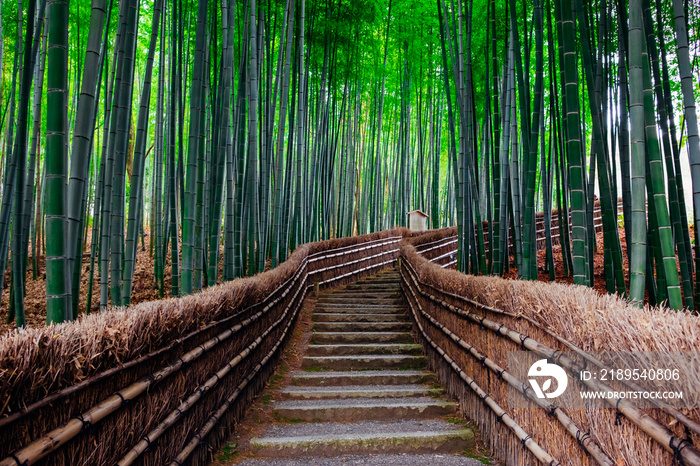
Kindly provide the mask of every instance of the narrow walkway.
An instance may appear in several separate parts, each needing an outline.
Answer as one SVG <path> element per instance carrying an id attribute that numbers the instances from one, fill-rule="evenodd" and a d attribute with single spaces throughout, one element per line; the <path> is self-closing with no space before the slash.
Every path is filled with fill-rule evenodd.
<path id="1" fill-rule="evenodd" d="M 320 295 L 313 315 L 313 334 L 302 363 L 302 370 L 289 374 L 282 389 L 275 394 L 273 403 L 274 417 L 283 423 L 269 426 L 262 436 L 249 440 L 256 459 L 244 460 L 245 465 L 326 465 L 349 464 L 384 465 L 481 465 L 484 461 L 463 456 L 474 444 L 474 432 L 456 420 L 457 403 L 445 398 L 444 391 L 436 382 L 436 375 L 425 370 L 427 361 L 410 334 L 411 325 L 396 270 L 389 270 L 338 290 L 326 292 Z"/>

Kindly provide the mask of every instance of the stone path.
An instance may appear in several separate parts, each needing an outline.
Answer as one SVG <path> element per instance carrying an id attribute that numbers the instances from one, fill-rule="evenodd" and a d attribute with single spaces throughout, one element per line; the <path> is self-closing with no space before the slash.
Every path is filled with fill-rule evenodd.
<path id="1" fill-rule="evenodd" d="M 319 296 L 313 316 L 313 335 L 302 362 L 302 370 L 288 374 L 285 386 L 276 393 L 272 405 L 275 418 L 284 423 L 269 426 L 261 436 L 249 440 L 255 458 L 243 461 L 246 466 L 359 464 L 364 465 L 482 465 L 483 461 L 459 455 L 474 446 L 474 433 L 462 423 L 455 422 L 457 404 L 445 397 L 444 391 L 436 382 L 435 374 L 426 371 L 426 359 L 410 334 L 411 324 L 396 271 L 389 270 L 339 290 L 326 292 Z"/>

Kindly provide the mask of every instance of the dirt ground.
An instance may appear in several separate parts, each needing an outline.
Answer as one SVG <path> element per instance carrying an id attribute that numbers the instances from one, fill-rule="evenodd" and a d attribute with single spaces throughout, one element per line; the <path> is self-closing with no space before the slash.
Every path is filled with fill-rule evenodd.
<path id="1" fill-rule="evenodd" d="M 594 255 L 594 290 L 602 294 L 607 294 L 604 266 L 603 233 L 599 231 L 596 235 L 597 246 Z M 564 265 L 561 250 L 561 244 L 553 245 L 553 249 L 556 281 L 560 283 L 564 283 L 573 284 L 573 277 L 565 275 Z M 625 231 L 623 227 L 619 227 L 619 235 L 621 243 L 623 260 L 623 266 L 625 270 L 625 279 L 626 287 L 629 291 L 629 265 L 628 261 Z M 545 266 L 546 262 L 546 250 L 538 250 L 538 277 L 540 281 L 550 281 L 549 273 Z M 508 274 L 504 274 L 504 278 L 517 279 L 517 270 L 514 265 L 512 255 L 511 258 L 511 268 Z M 690 229 L 691 242 L 694 242 L 695 235 L 692 223 Z M 645 301 L 648 301 L 648 289 L 645 292 Z"/>
<path id="2" fill-rule="evenodd" d="M 28 327 L 39 327 L 46 324 L 46 294 L 45 281 L 46 275 L 44 257 L 39 255 L 38 278 L 34 281 L 31 262 L 26 276 L 25 314 Z M 155 258 L 151 256 L 149 252 L 150 236 L 147 230 L 144 239 L 145 251 L 139 241 L 133 281 L 133 287 L 131 303 L 136 304 L 140 302 L 159 299 L 153 272 Z M 7 323 L 10 289 L 10 275 L 7 271 L 3 284 L 2 300 L 0 304 L 0 335 L 17 327 L 14 322 Z M 85 315 L 87 301 L 90 254 L 90 241 L 83 256 L 80 293 L 79 316 Z M 92 296 L 90 312 L 99 312 L 100 286 L 99 264 L 96 256 Z M 171 279 L 169 253 L 166 259 L 164 292 L 166 297 L 170 297 Z"/>
<path id="3" fill-rule="evenodd" d="M 155 259 L 149 253 L 150 236 L 147 230 L 144 239 L 145 251 L 139 242 L 133 282 L 132 304 L 158 299 L 158 291 L 155 286 L 153 271 Z M 46 324 L 45 272 L 44 256 L 39 259 L 38 278 L 34 281 L 31 266 L 29 267 L 26 278 L 25 310 L 27 327 L 40 327 Z M 606 293 L 604 270 L 603 237 L 602 232 L 597 234 L 597 246 L 594 258 L 595 291 Z M 0 310 L 0 336 L 16 327 L 14 322 L 7 323 L 9 300 L 10 276 L 8 271 L 5 277 Z M 83 269 L 80 296 L 79 316 L 85 315 L 89 273 L 89 241 L 83 259 Z M 563 283 L 573 283 L 572 277 L 565 277 L 560 245 L 553 245 L 556 281 Z M 96 260 L 93 292 L 90 312 L 99 312 L 99 274 Z M 541 249 L 538 253 L 538 272 L 540 281 L 549 281 L 549 275 L 545 267 L 546 251 Z M 171 275 L 169 252 L 166 257 L 164 297 L 170 297 Z M 619 229 L 622 242 L 624 267 L 628 270 L 624 228 Z M 517 279 L 517 271 L 511 256 L 511 268 L 504 278 Z M 695 237 L 691 224 L 691 238 Z"/>

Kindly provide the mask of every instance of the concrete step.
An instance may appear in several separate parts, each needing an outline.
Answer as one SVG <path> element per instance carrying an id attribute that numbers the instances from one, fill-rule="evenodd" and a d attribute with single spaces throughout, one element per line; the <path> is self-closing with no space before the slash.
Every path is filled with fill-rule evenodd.
<path id="1" fill-rule="evenodd" d="M 330 456 L 351 454 L 446 453 L 461 451 L 474 446 L 474 436 L 472 431 L 440 420 L 422 421 L 368 421 L 350 424 L 346 423 L 301 424 L 272 426 L 266 430 L 263 436 L 251 439 L 251 447 L 259 455 L 267 457 L 296 458 L 306 455 Z"/>
<path id="2" fill-rule="evenodd" d="M 427 364 L 427 360 L 424 356 L 402 355 L 351 355 L 349 356 L 325 356 L 317 357 L 305 356 L 302 361 L 302 369 L 317 369 L 335 371 L 369 370 L 382 369 L 390 370 L 395 369 L 425 369 Z"/>
<path id="3" fill-rule="evenodd" d="M 381 354 L 395 354 L 418 355 L 422 353 L 420 344 L 389 344 L 385 343 L 380 345 L 366 344 L 313 345 L 309 345 L 305 355 L 317 357 L 320 356 L 331 356 Z"/>
<path id="4" fill-rule="evenodd" d="M 402 290 L 400 285 L 395 283 L 377 283 L 375 284 L 369 283 L 359 284 L 349 285 L 343 289 L 335 291 L 335 293 L 373 293 L 399 294 Z"/>
<path id="5" fill-rule="evenodd" d="M 376 332 L 366 331 L 360 332 L 315 332 L 312 337 L 312 344 L 337 344 L 350 343 L 354 344 L 373 343 L 413 343 L 413 339 L 410 333 L 406 332 L 398 332 L 380 331 Z"/>
<path id="6" fill-rule="evenodd" d="M 327 303 L 322 305 L 318 304 L 315 308 L 315 312 L 338 313 L 352 313 L 363 314 L 380 313 L 378 314 L 387 313 L 402 313 L 406 314 L 407 310 L 402 306 L 391 305 L 391 306 L 386 305 L 356 304 L 329 304 Z"/>
<path id="7" fill-rule="evenodd" d="M 279 418 L 291 421 L 319 422 L 324 421 L 354 421 L 392 419 L 427 419 L 456 413 L 457 404 L 447 400 L 419 397 L 417 398 L 365 398 L 343 399 L 309 400 L 292 400 L 275 402 L 271 403 L 274 411 Z"/>
<path id="8" fill-rule="evenodd" d="M 312 320 L 316 322 L 411 322 L 407 313 L 377 314 L 362 314 L 340 313 L 317 313 L 312 316 Z"/>
<path id="9" fill-rule="evenodd" d="M 378 371 L 356 371 L 334 372 L 309 372 L 301 371 L 293 372 L 289 377 L 290 385 L 297 386 L 344 386 L 367 385 L 398 385 L 415 384 L 436 383 L 436 376 L 433 372 L 408 370 L 380 370 Z"/>
<path id="10" fill-rule="evenodd" d="M 438 397 L 444 395 L 444 389 L 440 388 L 432 388 L 424 385 L 416 384 L 408 384 L 404 385 L 368 385 L 346 386 L 314 387 L 316 386 L 288 386 L 280 390 L 281 399 L 309 400 L 318 399 L 370 398 L 394 398 L 417 397 Z"/>
<path id="11" fill-rule="evenodd" d="M 413 325 L 409 322 L 316 322 L 312 329 L 315 332 L 409 332 Z"/>

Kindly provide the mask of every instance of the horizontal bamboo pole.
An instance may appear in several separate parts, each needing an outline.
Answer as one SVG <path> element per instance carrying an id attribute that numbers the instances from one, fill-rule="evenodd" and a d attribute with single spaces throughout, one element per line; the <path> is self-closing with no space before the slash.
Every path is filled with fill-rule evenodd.
<path id="1" fill-rule="evenodd" d="M 592 438 L 589 433 L 580 429 L 568 415 L 561 409 L 552 403 L 548 403 L 541 399 L 536 397 L 530 387 L 508 372 L 473 346 L 466 342 L 422 309 L 419 301 L 412 287 L 404 280 L 421 315 L 476 360 L 506 382 L 524 397 L 529 399 L 541 408 L 546 410 L 550 416 L 555 416 L 560 423 L 581 446 L 584 450 L 600 464 L 604 466 L 614 466 L 614 462 L 600 447 Z M 418 316 L 410 300 L 408 302 L 415 319 L 418 323 Z M 415 279 L 411 277 L 414 284 Z"/>
<path id="2" fill-rule="evenodd" d="M 426 249 L 421 249 L 420 252 L 421 254 L 425 254 L 432 251 L 436 249 L 439 249 L 448 245 L 452 244 L 456 244 L 458 242 L 457 235 L 446 238 L 442 238 L 444 239 L 438 241 L 443 241 L 441 244 L 438 244 Z M 450 241 L 444 241 L 446 239 L 450 239 Z M 420 246 L 424 246 L 426 245 L 422 245 Z"/>
<path id="3" fill-rule="evenodd" d="M 245 388 L 272 357 L 281 345 L 283 340 L 281 338 L 260 363 L 257 364 L 253 370 L 241 383 L 222 405 L 200 429 L 178 454 L 174 460 L 169 464 L 172 466 L 181 466 L 201 443 L 202 441 L 218 423 Z M 303 302 L 306 295 L 307 287 L 302 287 L 304 290 L 304 295 L 297 304 L 297 312 Z"/>
<path id="4" fill-rule="evenodd" d="M 448 240 L 453 240 L 453 238 L 456 242 L 457 235 L 451 235 L 431 242 L 419 244 L 414 246 L 418 252 L 422 254 L 426 252 L 428 250 L 422 249 L 418 248 L 422 248 L 434 245 L 438 243 L 447 242 L 447 243 L 451 242 Z"/>
<path id="5" fill-rule="evenodd" d="M 309 263 L 329 257 L 328 252 L 333 250 L 335 254 L 340 251 L 351 250 L 350 253 L 357 251 L 357 246 L 367 247 L 371 245 L 378 246 L 373 243 L 379 243 L 386 244 L 398 242 L 402 240 L 404 236 L 393 236 L 389 237 L 378 239 L 342 247 L 319 251 L 309 255 L 307 258 Z"/>
<path id="6" fill-rule="evenodd" d="M 687 464 L 700 464 L 700 452 L 687 440 L 678 437 L 655 419 L 630 405 L 627 400 L 607 398 L 606 402 L 621 413 L 628 419 L 673 455 L 679 455 Z M 476 316 L 473 312 L 460 309 L 453 305 L 425 292 L 418 287 L 419 292 L 426 297 L 456 314 L 492 331 L 497 335 L 507 338 L 525 348 L 547 358 L 553 358 L 573 374 L 575 374 L 584 369 L 569 358 L 529 337 L 482 316 Z M 609 387 L 596 380 L 581 381 L 589 387 L 598 391 L 610 391 Z M 491 307 L 480 305 L 485 308 Z"/>
<path id="7" fill-rule="evenodd" d="M 272 324 L 248 346 L 228 362 L 203 384 L 196 388 L 193 393 L 174 410 L 157 426 L 152 430 L 130 450 L 117 464 L 123 466 L 132 464 L 153 443 L 188 412 L 201 398 L 203 394 L 211 390 L 239 364 L 258 347 L 271 332 L 287 319 L 290 309 L 295 302 L 299 292 L 304 288 L 305 278 L 297 289 L 297 291 L 279 319 Z M 276 346 L 284 339 L 294 319 L 296 313 L 290 318 Z"/>
<path id="8" fill-rule="evenodd" d="M 430 259 L 430 262 L 436 262 L 440 260 L 444 259 L 448 257 L 453 256 L 456 254 L 457 250 L 451 250 L 441 255 L 434 258 Z"/>
<path id="9" fill-rule="evenodd" d="M 529 323 L 564 345 L 568 347 L 570 351 L 574 352 L 579 356 L 591 363 L 600 368 L 606 367 L 602 362 L 577 346 L 546 328 L 538 322 L 527 316 L 513 313 L 486 305 L 467 297 L 447 292 L 416 278 L 421 287 L 427 287 L 443 295 L 463 302 L 469 305 L 495 314 L 508 316 L 512 318 L 525 320 Z M 677 409 L 659 400 L 649 400 L 650 403 L 663 410 L 685 426 L 693 433 L 700 435 L 700 424 Z M 643 391 L 642 387 L 632 381 L 624 381 L 623 384 L 636 391 Z M 443 269 L 452 263 L 442 265 Z M 409 265 L 414 272 L 413 266 L 409 262 Z"/>
<path id="10" fill-rule="evenodd" d="M 543 464 L 550 466 L 556 466 L 561 464 L 539 445 L 534 440 L 515 420 L 506 413 L 504 409 L 493 400 L 472 378 L 468 376 L 450 356 L 428 336 L 419 320 L 415 320 L 421 335 L 458 375 L 494 413 L 502 423 L 506 425 L 529 451 Z"/>
<path id="11" fill-rule="evenodd" d="M 360 258 L 349 262 L 344 262 L 319 269 L 316 269 L 309 272 L 310 275 L 326 272 L 337 268 L 344 267 L 368 261 L 380 256 L 400 251 L 398 248 L 382 252 L 378 254 Z"/>

